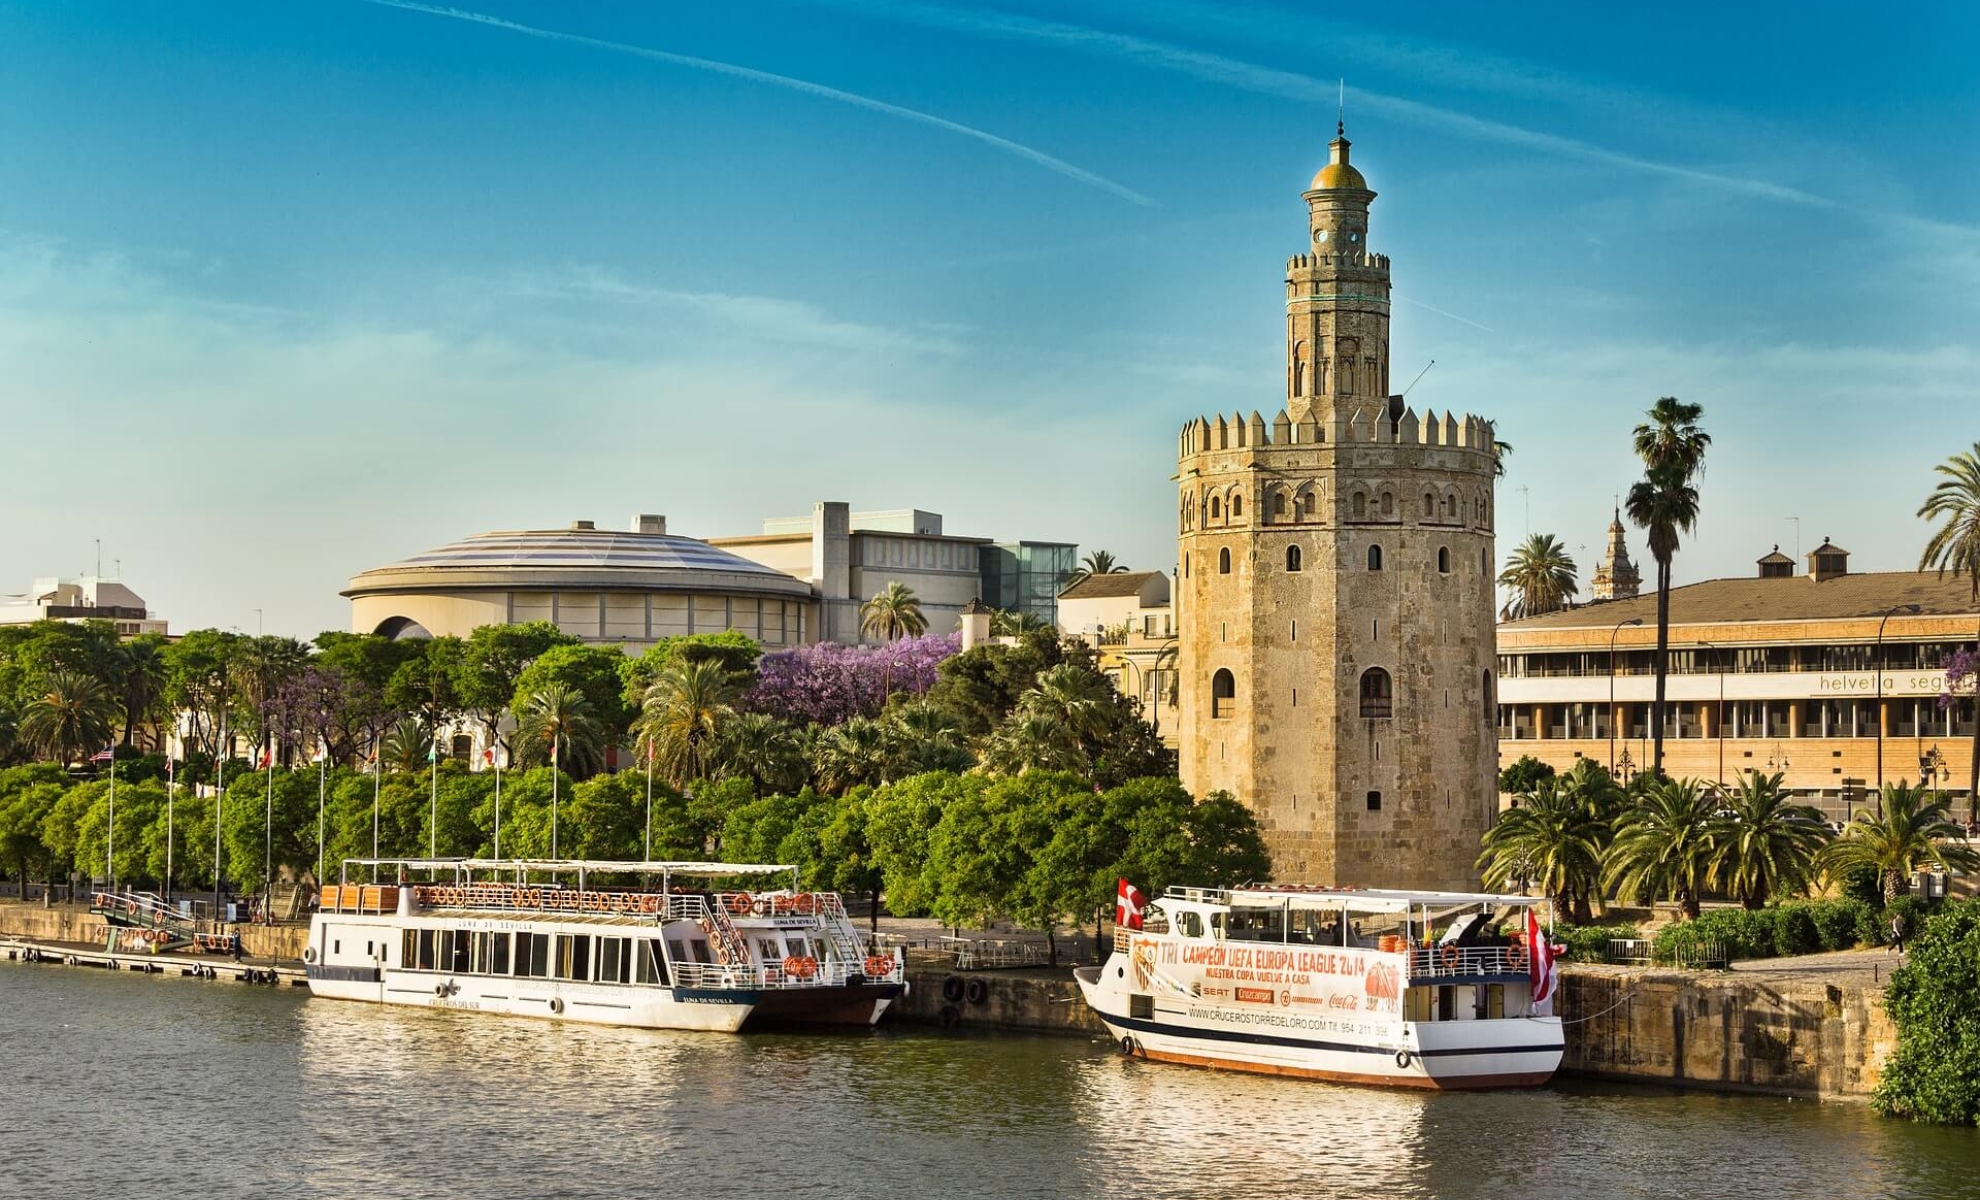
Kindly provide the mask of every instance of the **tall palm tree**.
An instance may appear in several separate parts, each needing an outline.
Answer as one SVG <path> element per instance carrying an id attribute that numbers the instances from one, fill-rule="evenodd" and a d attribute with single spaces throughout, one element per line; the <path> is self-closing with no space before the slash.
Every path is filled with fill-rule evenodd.
<path id="1" fill-rule="evenodd" d="M 1819 809 L 1792 802 L 1791 794 L 1782 789 L 1782 774 L 1765 775 L 1752 769 L 1721 797 L 1726 807 L 1715 833 L 1714 876 L 1750 910 L 1763 909 L 1769 897 L 1786 890 L 1801 890 L 1813 875 L 1816 858 L 1830 838 Z"/>
<path id="2" fill-rule="evenodd" d="M 894 772 L 893 750 L 885 726 L 874 718 L 853 717 L 839 725 L 825 730 L 814 745 L 814 768 L 821 790 L 837 795 L 859 786 L 883 784 L 889 781 Z"/>
<path id="3" fill-rule="evenodd" d="M 49 673 L 38 687 L 33 689 L 19 718 L 18 737 L 38 755 L 65 765 L 82 759 L 107 744 L 111 736 L 119 707 L 116 697 L 93 676 L 59 668 Z"/>
<path id="4" fill-rule="evenodd" d="M 516 746 L 518 758 L 524 762 L 551 762 L 553 755 L 560 770 L 581 776 L 593 774 L 603 766 L 604 730 L 584 693 L 563 683 L 551 683 L 529 695 L 517 715 Z"/>
<path id="5" fill-rule="evenodd" d="M 1503 614 L 1510 620 L 1558 611 L 1567 607 L 1577 593 L 1576 564 L 1562 543 L 1552 534 L 1532 534 L 1511 555 L 1496 582 L 1512 592 Z"/>
<path id="6" fill-rule="evenodd" d="M 169 669 L 162 640 L 154 636 L 143 636 L 121 644 L 118 648 L 121 701 L 124 725 L 123 742 L 129 747 L 134 732 L 152 722 L 160 711 L 169 681 Z"/>
<path id="7" fill-rule="evenodd" d="M 1954 455 L 1934 469 L 1943 477 L 1915 515 L 1928 520 L 1943 519 L 1943 524 L 1933 532 L 1921 556 L 1919 570 L 1936 569 L 1942 577 L 1949 572 L 1957 579 L 1962 573 L 1969 578 L 1971 600 L 1980 601 L 1980 443 L 1976 443 L 1970 452 Z M 1980 816 L 1980 685 L 1973 688 L 1976 716 L 1969 777 L 1970 815 Z M 1980 642 L 1976 642 L 1976 653 L 1980 653 Z"/>
<path id="8" fill-rule="evenodd" d="M 754 783 L 759 795 L 795 792 L 808 782 L 810 771 L 797 733 L 788 722 L 770 714 L 751 712 L 737 712 L 719 724 L 716 756 L 725 775 L 748 778 Z"/>
<path id="9" fill-rule="evenodd" d="M 898 582 L 890 582 L 885 589 L 863 604 L 861 610 L 861 632 L 890 641 L 906 637 L 917 637 L 926 632 L 927 623 L 918 598 L 912 589 Z"/>
<path id="10" fill-rule="evenodd" d="M 1085 764 L 1079 745 L 1066 726 L 1046 713 L 1020 705 L 992 734 L 984 751 L 983 767 L 992 773 L 1004 775 L 1019 775 L 1036 770 L 1080 771 Z"/>
<path id="11" fill-rule="evenodd" d="M 383 768 L 396 772 L 415 772 L 424 768 L 433 750 L 435 730 L 416 716 L 405 716 L 396 721 L 386 731 L 380 743 L 379 754 Z"/>
<path id="12" fill-rule="evenodd" d="M 1078 567 L 1068 576 L 1065 587 L 1069 587 L 1093 576 L 1127 572 L 1129 568 L 1123 563 L 1119 562 L 1111 552 L 1104 550 L 1093 550 L 1085 556 Z"/>
<path id="13" fill-rule="evenodd" d="M 1675 902 L 1688 920 L 1698 917 L 1701 894 L 1709 880 L 1716 851 L 1717 799 L 1700 781 L 1657 778 L 1646 788 L 1637 806 L 1620 817 L 1605 861 L 1604 882 L 1626 901 L 1654 901 L 1665 897 Z"/>
<path id="14" fill-rule="evenodd" d="M 1045 717 L 1062 726 L 1083 748 L 1104 731 L 1112 714 L 1113 688 L 1096 673 L 1070 663 L 1062 663 L 1039 674 L 1033 688 L 1020 697 L 1019 706 L 1025 712 Z"/>
<path id="15" fill-rule="evenodd" d="M 1477 861 L 1487 887 L 1504 888 L 1532 881 L 1546 893 L 1556 913 L 1581 925 L 1592 920 L 1592 901 L 1600 891 L 1602 851 L 1608 828 L 1591 810 L 1583 794 L 1565 777 L 1548 777 L 1518 797 L 1516 806 L 1503 813 L 1482 840 L 1482 851 Z"/>
<path id="16" fill-rule="evenodd" d="M 1682 533 L 1690 533 L 1698 519 L 1699 499 L 1693 480 L 1703 471 L 1704 457 L 1711 440 L 1698 424 L 1703 407 L 1663 396 L 1647 413 L 1649 420 L 1634 429 L 1633 448 L 1646 467 L 1646 478 L 1631 487 L 1626 505 L 1633 522 L 1648 532 L 1648 545 L 1657 564 L 1657 638 L 1654 664 L 1655 688 L 1652 713 L 1653 737 L 1653 774 L 1662 772 L 1668 662 L 1669 595 L 1671 586 L 1671 563 Z"/>
<path id="17" fill-rule="evenodd" d="M 739 686 L 735 676 L 715 659 L 676 663 L 661 673 L 645 691 L 642 707 L 642 739 L 651 749 L 657 769 L 668 782 L 678 788 L 713 774 L 723 725 L 734 715 Z"/>
<path id="18" fill-rule="evenodd" d="M 924 697 L 891 706 L 882 718 L 895 766 L 903 776 L 937 770 L 964 771 L 974 762 L 964 742 L 959 721 Z"/>
<path id="19" fill-rule="evenodd" d="M 1980 867 L 1980 855 L 1965 841 L 1963 829 L 1948 819 L 1946 801 L 1930 799 L 1933 794 L 1903 781 L 1884 786 L 1878 811 L 1860 811 L 1843 833 L 1824 848 L 1817 862 L 1832 877 L 1867 867 L 1878 872 L 1886 905 L 1907 891 L 1910 874 L 1927 864 L 1946 871 L 1970 871 Z"/>
<path id="20" fill-rule="evenodd" d="M 1008 610 L 993 610 L 991 621 L 991 634 L 998 637 L 1021 637 L 1030 633 L 1052 628 L 1051 623 L 1026 610 L 1012 609 Z"/>

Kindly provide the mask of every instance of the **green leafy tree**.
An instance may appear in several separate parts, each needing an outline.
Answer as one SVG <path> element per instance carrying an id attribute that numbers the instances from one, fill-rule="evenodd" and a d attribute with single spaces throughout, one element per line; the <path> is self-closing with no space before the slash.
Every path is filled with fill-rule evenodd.
<path id="1" fill-rule="evenodd" d="M 568 833 L 560 838 L 561 848 L 572 857 L 621 861 L 639 859 L 645 851 L 645 794 L 643 777 L 632 772 L 600 774 L 575 785 L 560 816 Z M 656 807 L 661 798 L 656 791 Z"/>
<path id="2" fill-rule="evenodd" d="M 1725 888 L 1740 897 L 1746 910 L 1762 909 L 1770 896 L 1802 891 L 1814 874 L 1816 858 L 1830 837 L 1820 811 L 1810 806 L 1793 803 L 1790 794 L 1781 787 L 1783 774 L 1766 775 L 1752 769 L 1722 796 L 1727 812 L 1718 822 L 1713 872 Z"/>
<path id="3" fill-rule="evenodd" d="M 552 763 L 582 779 L 603 768 L 605 737 L 603 725 L 594 714 L 589 695 L 561 682 L 552 682 L 523 698 L 517 707 L 516 758 L 519 765 Z"/>
<path id="4" fill-rule="evenodd" d="M 14 866 L 17 879 L 25 885 L 32 865 L 40 867 L 43 879 L 52 882 L 51 872 L 54 859 L 43 839 L 42 827 L 68 784 L 67 775 L 59 768 L 45 763 L 0 770 L 0 861 Z"/>
<path id="5" fill-rule="evenodd" d="M 1980 901 L 1954 901 L 1912 933 L 1905 961 L 1893 974 L 1883 1004 L 1897 1031 L 1897 1047 L 1885 1064 L 1872 1098 L 1872 1106 L 1883 1115 L 1941 1124 L 1971 1126 L 1980 1124 L 1980 1007 L 1973 999 L 1980 994 Z"/>
<path id="6" fill-rule="evenodd" d="M 853 717 L 838 725 L 822 731 L 812 745 L 812 771 L 822 789 L 829 793 L 840 794 L 854 787 L 883 785 L 898 773 L 895 757 L 896 746 L 890 741 L 886 727 L 879 719 Z"/>
<path id="7" fill-rule="evenodd" d="M 1569 606 L 1577 593 L 1576 564 L 1563 545 L 1553 534 L 1531 534 L 1515 549 L 1496 582 L 1511 593 L 1503 614 L 1508 619 L 1518 619 L 1559 611 Z"/>
<path id="8" fill-rule="evenodd" d="M 894 916 L 918 916 L 929 914 L 941 889 L 939 879 L 931 869 L 931 838 L 949 805 L 978 797 L 990 783 L 985 776 L 935 772 L 906 779 L 873 791 L 867 801 L 866 835 L 872 850 L 874 867 L 880 873 L 886 906 Z"/>
<path id="9" fill-rule="evenodd" d="M 1498 782 L 1498 790 L 1503 793 L 1519 796 L 1529 793 L 1542 781 L 1553 777 L 1556 773 L 1554 766 L 1527 753 L 1500 771 Z"/>
<path id="10" fill-rule="evenodd" d="M 702 661 L 713 661 L 729 674 L 738 691 L 745 691 L 754 680 L 757 663 L 762 654 L 762 645 L 747 635 L 735 629 L 717 633 L 685 635 L 661 638 L 638 657 L 625 659 L 620 668 L 626 698 L 630 703 L 639 704 L 654 681 L 674 667 Z"/>
<path id="11" fill-rule="evenodd" d="M 271 772 L 264 770 L 229 777 L 222 809 L 222 837 L 228 877 L 246 890 L 258 893 L 270 882 L 266 867 L 271 848 L 276 879 L 286 871 L 298 879 L 305 870 L 313 871 L 316 859 L 317 780 L 313 772 L 295 772 L 278 768 Z M 425 855 L 426 797 L 420 793 L 417 853 Z"/>
<path id="12" fill-rule="evenodd" d="M 402 773 L 411 773 L 425 770 L 435 752 L 436 730 L 416 716 L 406 716 L 393 723 L 385 732 L 379 745 L 379 761 L 387 771 Z"/>
<path id="13" fill-rule="evenodd" d="M 810 769 L 800 733 L 789 722 L 769 714 L 753 712 L 736 712 L 719 725 L 715 754 L 723 775 L 747 778 L 759 794 L 795 791 L 809 783 Z"/>
<path id="14" fill-rule="evenodd" d="M 861 606 L 861 633 L 889 641 L 920 636 L 927 631 L 927 623 L 918 598 L 912 589 L 898 582 L 890 582 L 884 589 Z"/>
<path id="15" fill-rule="evenodd" d="M 1698 918 L 1701 896 L 1709 880 L 1717 849 L 1717 798 L 1698 780 L 1655 779 L 1647 788 L 1636 806 L 1619 817 L 1604 866 L 1604 882 L 1628 902 L 1672 899 L 1687 919 Z"/>
<path id="16" fill-rule="evenodd" d="M 1857 870 L 1875 870 L 1880 880 L 1883 899 L 1887 906 L 1909 890 L 1909 877 L 1926 865 L 1948 872 L 1980 870 L 1980 855 L 1966 844 L 1963 829 L 1949 819 L 1947 802 L 1933 798 L 1934 794 L 1905 782 L 1886 784 L 1876 809 L 1859 811 L 1840 836 L 1829 843 L 1818 856 L 1818 864 L 1832 879 Z"/>
<path id="17" fill-rule="evenodd" d="M 1014 646 L 989 642 L 943 660 L 939 666 L 937 682 L 927 695 L 930 702 L 953 716 L 964 738 L 973 743 L 989 736 L 1006 719 L 1044 671 L 1065 661 L 1064 649 L 1055 632 L 1039 631 L 1021 636 Z"/>
<path id="18" fill-rule="evenodd" d="M 245 639 L 237 634 L 210 629 L 190 631 L 166 649 L 168 674 L 167 703 L 185 714 L 188 743 L 211 760 L 226 757 L 231 749 L 231 735 L 237 728 L 234 660 L 241 654 Z"/>
<path id="19" fill-rule="evenodd" d="M 116 697 L 95 678 L 66 668 L 52 671 L 31 694 L 20 722 L 20 737 L 42 757 L 63 764 L 81 761 L 108 743 L 119 709 Z"/>
<path id="20" fill-rule="evenodd" d="M 1699 513 L 1699 497 L 1694 481 L 1701 472 L 1711 439 L 1699 425 L 1703 407 L 1668 397 L 1660 398 L 1634 432 L 1633 446 L 1646 469 L 1645 478 L 1631 487 L 1625 507 L 1633 523 L 1647 531 L 1649 548 L 1657 564 L 1657 633 L 1653 713 L 1653 773 L 1662 774 L 1668 659 L 1669 598 L 1671 586 L 1671 564 L 1682 534 L 1692 531 Z"/>
<path id="21" fill-rule="evenodd" d="M 590 645 L 558 645 L 545 651 L 520 673 L 509 708 L 520 724 L 532 698 L 554 683 L 584 696 L 586 714 L 595 722 L 599 749 L 597 767 L 603 767 L 603 747 L 620 745 L 639 711 L 625 699 L 620 669 L 626 657 L 614 648 Z"/>

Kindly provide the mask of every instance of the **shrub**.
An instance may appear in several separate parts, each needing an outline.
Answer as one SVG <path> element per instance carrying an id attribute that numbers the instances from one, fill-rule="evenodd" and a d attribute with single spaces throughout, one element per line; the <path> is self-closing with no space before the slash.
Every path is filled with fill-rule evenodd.
<path id="1" fill-rule="evenodd" d="M 1907 939 L 1921 934 L 1927 921 L 1934 911 L 1934 907 L 1921 897 L 1907 894 L 1896 898 L 1881 914 L 1878 940 L 1871 943 L 1888 942 L 1892 914 L 1901 914 L 1904 920 L 1904 928 Z"/>
<path id="2" fill-rule="evenodd" d="M 1529 754 L 1523 756 L 1502 770 L 1499 776 L 1498 787 L 1501 792 L 1516 795 L 1522 795 L 1529 792 L 1541 781 L 1554 777 L 1556 772 L 1553 766 Z"/>
<path id="3" fill-rule="evenodd" d="M 1874 935 L 1878 914 L 1872 906 L 1852 895 L 1841 898 L 1816 902 L 1807 906 L 1818 932 L 1821 949 L 1827 951 L 1849 950 L 1864 940 L 1866 925 Z"/>
<path id="4" fill-rule="evenodd" d="M 1878 1113 L 1937 1123 L 1971 1125 L 1980 1122 L 1980 917 L 1980 901 L 1954 901 L 1920 928 L 1914 926 L 1908 961 L 1894 973 L 1886 993 L 1886 1009 L 1897 1030 L 1898 1042 L 1871 1100 Z"/>
<path id="5" fill-rule="evenodd" d="M 1556 926 L 1554 937 L 1557 942 L 1568 947 L 1563 956 L 1568 961 L 1599 963 L 1606 961 L 1609 941 L 1617 939 L 1635 939 L 1641 936 L 1639 928 L 1632 924 L 1577 926 L 1562 924 Z"/>
<path id="6" fill-rule="evenodd" d="M 1777 914 L 1772 947 L 1774 955 L 1788 957 L 1818 952 L 1822 947 L 1821 935 L 1816 922 L 1809 910 L 1810 906 L 1803 904 L 1791 904 L 1772 910 Z"/>

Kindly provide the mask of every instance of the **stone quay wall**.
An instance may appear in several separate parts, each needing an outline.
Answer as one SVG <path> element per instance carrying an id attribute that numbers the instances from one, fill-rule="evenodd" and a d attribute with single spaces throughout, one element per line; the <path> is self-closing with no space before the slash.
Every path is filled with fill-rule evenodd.
<path id="1" fill-rule="evenodd" d="M 88 945 L 100 949 L 104 941 L 104 918 L 92 914 L 83 905 L 61 904 L 46 908 L 36 903 L 0 902 L 0 937 L 16 937 L 30 940 Z M 245 924 L 228 927 L 241 935 L 244 955 L 249 958 L 300 963 L 308 938 L 308 925 L 278 925 L 273 927 Z"/>
<path id="2" fill-rule="evenodd" d="M 1557 1010 L 1567 1022 L 1563 1074 L 1719 1091 L 1746 1091 L 1828 1099 L 1864 1099 L 1873 1090 L 1897 1041 L 1895 1028 L 1884 1010 L 1882 987 L 1860 972 L 1792 977 L 1760 971 L 1701 973 L 1667 970 L 1577 966 L 1564 971 Z"/>

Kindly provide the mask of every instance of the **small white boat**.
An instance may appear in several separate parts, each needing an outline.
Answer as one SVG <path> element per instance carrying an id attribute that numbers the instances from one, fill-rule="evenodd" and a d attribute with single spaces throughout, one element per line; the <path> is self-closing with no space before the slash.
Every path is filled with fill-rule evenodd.
<path id="1" fill-rule="evenodd" d="M 1547 1013 L 1552 986 L 1551 959 L 1535 908 L 1546 901 L 1521 896 L 1269 886 L 1228 890 L 1174 888 L 1146 905 L 1140 929 L 1117 928 L 1114 951 L 1103 965 L 1074 972 L 1084 998 L 1126 1053 L 1135 1057 L 1215 1068 L 1362 1084 L 1423 1088 L 1529 1087 L 1549 1080 L 1564 1051 L 1561 1022 Z"/>
<path id="2" fill-rule="evenodd" d="M 304 959 L 313 996 L 651 1028 L 733 1031 L 775 1024 L 871 1026 L 905 987 L 901 958 L 869 951 L 836 893 L 798 891 L 795 867 L 748 864 L 444 859 L 347 861 L 342 874 L 394 878 L 394 884 L 342 884 L 322 887 Z M 598 877 L 655 880 L 657 891 L 595 886 Z"/>

